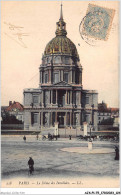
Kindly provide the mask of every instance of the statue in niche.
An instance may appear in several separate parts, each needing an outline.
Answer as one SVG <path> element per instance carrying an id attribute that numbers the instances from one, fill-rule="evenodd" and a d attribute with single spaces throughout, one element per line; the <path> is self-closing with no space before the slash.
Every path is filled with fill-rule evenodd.
<path id="1" fill-rule="evenodd" d="M 45 104 L 47 104 L 49 99 L 49 95 L 47 90 L 45 93 Z"/>
<path id="2" fill-rule="evenodd" d="M 76 116 L 76 124 L 79 124 L 78 115 L 77 113 Z"/>
<path id="3" fill-rule="evenodd" d="M 79 94 L 80 93 L 76 92 L 76 102 L 79 103 Z"/>
<path id="4" fill-rule="evenodd" d="M 48 125 L 48 113 L 45 113 L 45 125 Z"/>

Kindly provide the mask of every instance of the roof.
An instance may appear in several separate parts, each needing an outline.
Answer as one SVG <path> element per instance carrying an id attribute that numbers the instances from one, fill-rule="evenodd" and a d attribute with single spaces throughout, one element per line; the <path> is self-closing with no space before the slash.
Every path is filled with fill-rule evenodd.
<path id="1" fill-rule="evenodd" d="M 23 105 L 18 102 L 15 102 L 15 101 L 5 109 L 7 110 L 5 111 L 14 111 L 12 110 L 16 109 L 20 111 L 23 111 L 24 109 Z"/>
<path id="2" fill-rule="evenodd" d="M 6 110 L 7 106 L 1 106 L 1 111 L 2 111 Z"/>
<path id="3" fill-rule="evenodd" d="M 119 108 L 109 108 L 108 109 L 107 104 L 103 103 L 99 103 L 101 104 L 98 104 L 98 111 L 101 112 L 107 112 L 110 113 L 108 112 L 113 113 L 119 112 Z"/>
<path id="4" fill-rule="evenodd" d="M 58 36 L 54 38 L 47 44 L 47 45 L 45 49 L 44 55 L 45 53 L 45 55 L 52 54 L 67 54 L 73 56 L 78 57 L 78 55 L 77 50 L 75 45 L 70 39 L 65 36 Z"/>

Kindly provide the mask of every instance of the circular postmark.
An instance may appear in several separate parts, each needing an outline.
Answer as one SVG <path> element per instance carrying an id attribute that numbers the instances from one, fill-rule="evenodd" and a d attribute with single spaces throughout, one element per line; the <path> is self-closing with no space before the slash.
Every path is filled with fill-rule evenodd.
<path id="1" fill-rule="evenodd" d="M 88 12 L 84 18 L 82 20 L 79 26 L 79 30 L 81 37 L 84 41 L 90 45 L 94 46 L 100 43 L 101 40 L 106 41 L 108 38 L 109 32 L 111 25 L 112 18 L 109 12 L 105 9 L 99 9 L 99 8 L 96 10 Z"/>

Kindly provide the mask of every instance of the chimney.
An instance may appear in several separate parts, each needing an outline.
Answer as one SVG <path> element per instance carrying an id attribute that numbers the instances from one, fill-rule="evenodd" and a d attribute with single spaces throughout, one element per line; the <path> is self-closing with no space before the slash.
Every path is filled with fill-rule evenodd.
<path id="1" fill-rule="evenodd" d="M 9 106 L 12 105 L 12 101 L 9 101 Z"/>

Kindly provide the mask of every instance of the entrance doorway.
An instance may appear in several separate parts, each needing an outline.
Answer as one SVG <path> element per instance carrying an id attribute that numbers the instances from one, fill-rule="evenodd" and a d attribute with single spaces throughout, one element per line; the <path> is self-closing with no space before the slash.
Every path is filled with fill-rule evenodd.
<path id="1" fill-rule="evenodd" d="M 59 128 L 64 128 L 65 124 L 65 113 L 63 112 L 59 112 L 57 115 L 57 120 L 59 124 L 58 125 Z"/>

